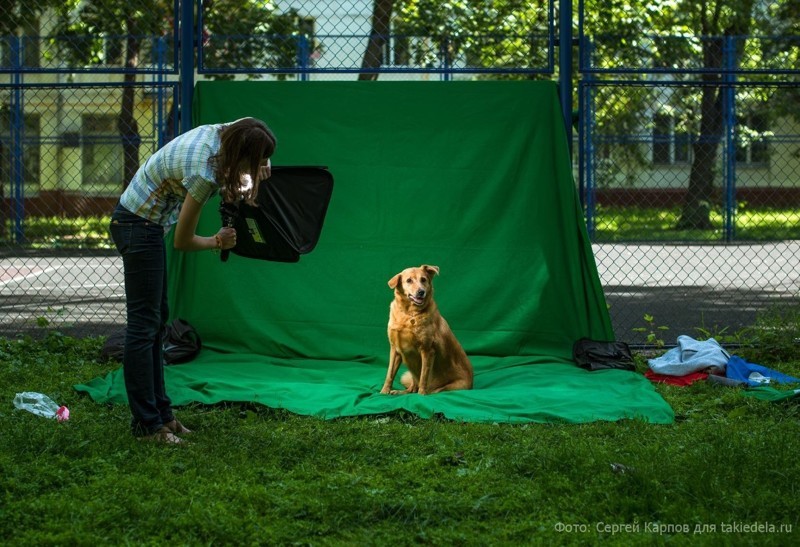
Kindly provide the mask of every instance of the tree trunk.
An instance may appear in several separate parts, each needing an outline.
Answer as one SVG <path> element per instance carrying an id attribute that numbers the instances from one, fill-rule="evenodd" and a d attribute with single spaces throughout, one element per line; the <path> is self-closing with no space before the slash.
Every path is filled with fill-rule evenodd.
<path id="1" fill-rule="evenodd" d="M 693 146 L 693 159 L 690 174 L 688 189 L 681 216 L 675 228 L 680 230 L 691 229 L 709 229 L 713 227 L 710 218 L 710 214 L 714 198 L 714 183 L 717 171 L 717 155 L 722 136 L 722 93 L 720 88 L 715 86 L 709 86 L 702 89 L 700 134 Z"/>
<path id="2" fill-rule="evenodd" d="M 128 186 L 139 167 L 139 149 L 141 141 L 135 116 L 135 93 L 137 88 L 133 85 L 136 81 L 136 74 L 132 72 L 125 72 L 120 113 L 118 119 L 118 129 L 122 140 L 123 150 L 123 190 Z M 126 39 L 125 68 L 132 70 L 137 68 L 140 49 L 140 40 L 134 32 L 135 24 L 129 19 L 127 27 L 129 31 Z"/>
<path id="3" fill-rule="evenodd" d="M 714 195 L 714 182 L 717 171 L 717 158 L 723 135 L 723 91 L 720 86 L 708 85 L 702 88 L 700 133 L 693 146 L 693 156 L 688 188 L 681 216 L 676 225 L 676 229 L 712 229 L 710 214 Z M 703 53 L 704 67 L 711 70 L 727 66 L 724 52 L 725 38 L 719 35 L 718 19 L 720 10 L 716 9 L 713 19 L 704 19 L 702 33 L 706 38 L 703 42 Z M 724 31 L 722 35 L 737 38 L 747 35 L 751 26 L 754 0 L 743 0 L 735 17 Z M 742 41 L 738 40 L 735 57 L 730 65 L 735 66 L 742 53 Z M 719 82 L 722 77 L 718 74 L 704 74 L 703 80 L 707 82 Z"/>
<path id="4" fill-rule="evenodd" d="M 693 156 L 687 193 L 681 216 L 677 222 L 676 229 L 712 229 L 710 214 L 714 195 L 714 182 L 717 171 L 717 157 L 723 129 L 723 104 L 721 87 L 708 85 L 702 88 L 699 134 L 693 145 Z M 705 67 L 720 67 L 723 60 L 723 40 L 719 37 L 702 42 Z M 708 74 L 702 78 L 706 82 L 720 81 L 720 75 Z"/>
<path id="5" fill-rule="evenodd" d="M 369 69 L 373 70 L 381 67 L 383 58 L 384 49 L 390 33 L 390 26 L 394 0 L 374 0 L 371 32 L 362 63 L 362 69 Z M 378 80 L 378 72 L 360 72 L 358 80 Z"/>

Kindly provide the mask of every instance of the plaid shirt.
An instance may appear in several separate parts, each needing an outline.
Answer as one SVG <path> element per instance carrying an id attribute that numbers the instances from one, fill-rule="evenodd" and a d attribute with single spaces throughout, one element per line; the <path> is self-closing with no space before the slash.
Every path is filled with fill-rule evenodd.
<path id="1" fill-rule="evenodd" d="M 225 124 L 213 124 L 200 126 L 178 136 L 153 154 L 137 171 L 127 188 L 120 197 L 120 203 L 128 210 L 142 217 L 167 227 L 176 223 L 180 209 L 187 192 L 202 205 L 219 190 L 209 159 L 218 152 L 220 145 L 220 132 Z"/>

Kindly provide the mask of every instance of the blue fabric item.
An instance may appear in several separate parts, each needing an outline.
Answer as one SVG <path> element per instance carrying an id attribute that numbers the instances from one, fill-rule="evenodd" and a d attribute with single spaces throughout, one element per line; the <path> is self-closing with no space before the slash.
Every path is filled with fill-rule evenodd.
<path id="1" fill-rule="evenodd" d="M 750 386 L 759 386 L 768 383 L 800 383 L 800 378 L 789 376 L 779 372 L 757 364 L 749 363 L 739 356 L 733 355 L 728 362 L 726 373 L 726 377 L 746 382 Z M 752 374 L 760 374 L 762 378 L 769 379 L 766 381 L 757 377 L 751 378 Z"/>
<path id="2" fill-rule="evenodd" d="M 677 339 L 678 345 L 659 357 L 647 360 L 650 368 L 655 373 L 674 376 L 683 376 L 695 372 L 702 371 L 710 367 L 716 367 L 723 371 L 730 358 L 730 354 L 722 348 L 718 342 L 713 338 L 703 341 L 699 341 L 685 335 L 680 335 Z"/>

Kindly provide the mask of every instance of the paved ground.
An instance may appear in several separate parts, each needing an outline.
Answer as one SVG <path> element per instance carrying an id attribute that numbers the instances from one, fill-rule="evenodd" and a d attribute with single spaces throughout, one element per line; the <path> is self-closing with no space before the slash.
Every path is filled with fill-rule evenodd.
<path id="1" fill-rule="evenodd" d="M 776 304 L 800 304 L 800 241 L 754 245 L 725 245 L 681 246 L 633 244 L 595 245 L 594 250 L 602 285 L 605 291 L 617 338 L 637 346 L 645 341 L 644 335 L 632 329 L 647 327 L 644 314 L 653 315 L 656 325 L 670 328 L 658 333 L 667 344 L 674 344 L 678 335 L 701 336 L 699 328 L 715 334 L 725 327 L 728 334 L 753 323 L 758 312 Z M 21 332 L 42 332 L 35 324 L 45 320 L 58 327 L 61 332 L 77 335 L 107 335 L 124 325 L 124 309 L 121 262 L 116 256 L 60 257 L 0 258 L 0 336 L 13 336 Z"/>
<path id="2" fill-rule="evenodd" d="M 647 326 L 643 315 L 648 314 L 654 317 L 656 325 L 670 327 L 659 333 L 667 344 L 675 344 L 678 335 L 685 334 L 695 337 L 702 335 L 702 329 L 713 334 L 727 328 L 726 333 L 731 335 L 742 327 L 752 325 L 758 313 L 775 306 L 800 304 L 800 240 L 756 245 L 743 244 L 731 245 L 676 246 L 653 245 L 596 245 L 594 250 L 617 338 L 636 344 L 644 342 L 643 335 L 631 329 Z"/>

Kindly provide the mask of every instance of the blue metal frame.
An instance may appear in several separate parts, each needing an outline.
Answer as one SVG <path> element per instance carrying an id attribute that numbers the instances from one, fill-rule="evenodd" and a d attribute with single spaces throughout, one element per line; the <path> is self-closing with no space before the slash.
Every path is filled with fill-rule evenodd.
<path id="1" fill-rule="evenodd" d="M 725 86 L 723 90 L 723 127 L 724 137 L 723 164 L 724 212 L 723 227 L 725 241 L 730 242 L 734 240 L 735 236 L 736 192 L 736 162 L 735 145 L 736 113 L 735 92 L 734 85 L 737 77 L 733 71 L 736 65 L 736 45 L 732 37 L 726 37 L 723 46 L 723 56 L 726 67 L 729 71 L 722 75 Z"/>
<path id="2" fill-rule="evenodd" d="M 797 84 L 790 82 L 765 82 L 739 81 L 733 72 L 723 76 L 722 81 L 712 82 L 701 80 L 660 82 L 646 82 L 639 80 L 599 80 L 590 75 L 585 76 L 579 84 L 580 107 L 582 112 L 580 130 L 579 168 L 582 181 L 579 186 L 588 232 L 593 241 L 596 231 L 596 194 L 597 184 L 595 179 L 596 159 L 593 130 L 595 117 L 594 108 L 594 90 L 601 87 L 719 87 L 723 96 L 722 173 L 723 205 L 723 230 L 722 239 L 726 242 L 736 241 L 737 190 L 736 185 L 737 175 L 736 152 L 736 90 L 761 87 L 780 88 L 796 88 Z M 729 62 L 735 62 L 735 44 L 728 40 L 726 47 L 731 55 Z M 799 138 L 774 138 L 772 142 L 800 142 Z M 630 143 L 630 137 L 620 135 L 620 140 Z M 650 142 L 648 137 L 642 141 Z"/>
<path id="3" fill-rule="evenodd" d="M 24 113 L 24 108 L 22 86 L 22 73 L 13 73 L 12 78 L 12 86 L 10 106 L 11 154 L 10 176 L 12 189 L 11 204 L 12 202 L 13 228 L 14 241 L 19 244 L 24 243 L 25 239 L 22 221 L 24 217 L 24 167 L 23 163 Z M 21 65 L 22 49 L 19 36 L 12 36 L 9 41 L 12 67 Z"/>
<path id="4" fill-rule="evenodd" d="M 181 0 L 180 5 L 180 16 L 179 20 L 180 36 L 179 44 L 180 56 L 180 106 L 179 111 L 180 133 L 186 132 L 192 128 L 192 96 L 194 85 L 194 60 L 195 48 L 199 50 L 202 44 L 196 44 L 195 36 L 202 36 L 202 5 L 200 0 L 196 0 L 195 5 L 189 0 Z M 194 25 L 194 7 L 198 9 L 197 26 Z"/>
<path id="5" fill-rule="evenodd" d="M 547 42 L 546 62 L 543 66 L 524 68 L 456 68 L 448 64 L 447 56 L 442 56 L 442 66 L 421 68 L 384 66 L 374 69 L 366 69 L 356 66 L 341 68 L 318 68 L 309 65 L 310 45 L 306 36 L 292 36 L 297 45 L 297 66 L 278 68 L 231 67 L 215 69 L 204 66 L 203 21 L 203 0 L 173 0 L 174 29 L 171 36 L 174 43 L 171 68 L 167 63 L 167 38 L 159 36 L 142 37 L 154 40 L 154 63 L 134 68 L 104 66 L 39 68 L 24 66 L 23 44 L 18 36 L 7 36 L 12 61 L 10 67 L 0 67 L 0 73 L 10 73 L 10 138 L 13 161 L 11 167 L 11 194 L 15 239 L 23 242 L 22 220 L 24 216 L 24 177 L 22 157 L 24 134 L 24 89 L 36 87 L 56 87 L 61 84 L 24 84 L 24 74 L 67 73 L 146 74 L 151 76 L 149 83 L 137 84 L 155 88 L 158 103 L 156 115 L 159 147 L 172 138 L 165 131 L 169 114 L 164 111 L 166 93 L 173 93 L 177 114 L 175 128 L 178 133 L 192 129 L 192 98 L 196 73 L 207 75 L 265 74 L 277 75 L 296 74 L 300 80 L 308 80 L 312 74 L 356 74 L 360 73 L 409 74 L 438 74 L 444 81 L 456 74 L 501 74 L 552 75 L 558 67 L 561 113 L 568 137 L 573 128 L 573 92 L 577 84 L 578 96 L 579 190 L 590 236 L 595 237 L 596 187 L 594 137 L 594 99 L 597 86 L 663 86 L 667 85 L 696 86 L 712 85 L 701 77 L 709 73 L 722 75 L 722 81 L 712 84 L 722 87 L 724 95 L 723 176 L 725 207 L 725 241 L 735 240 L 736 190 L 736 90 L 748 86 L 798 86 L 789 76 L 800 75 L 800 67 L 781 69 L 742 69 L 736 59 L 736 46 L 743 39 L 779 40 L 793 47 L 800 46 L 800 36 L 758 37 L 726 37 L 723 67 L 674 69 L 645 67 L 598 68 L 592 65 L 597 43 L 586 33 L 585 0 L 578 0 L 578 64 L 581 74 L 577 82 L 573 80 L 573 0 L 548 0 L 547 34 L 540 37 Z M 88 84 L 71 84 L 65 87 L 119 87 L 119 83 L 92 83 Z M 349 35 L 350 38 L 367 39 L 368 35 Z M 556 1 L 559 6 L 558 23 L 555 18 Z M 768 81 L 767 74 L 783 81 Z M 660 77 L 655 81 L 645 79 L 653 75 Z M 573 141 L 569 137 L 570 153 Z M 177 80 L 168 77 L 177 74 Z"/>
<path id="6" fill-rule="evenodd" d="M 657 74 L 661 75 L 714 74 L 761 75 L 800 75 L 800 67 L 780 69 L 770 68 L 745 68 L 723 61 L 723 66 L 710 68 L 677 68 L 641 67 L 624 67 L 600 68 L 592 66 L 592 55 L 582 55 L 579 64 L 579 71 L 584 74 Z M 751 35 L 744 36 L 727 36 L 726 39 L 734 43 L 739 40 L 758 39 L 785 42 L 788 47 L 800 47 L 800 35 L 769 36 Z M 585 5 L 585 0 L 579 0 L 578 27 L 579 42 L 584 43 L 590 42 L 599 43 L 600 36 L 595 35 L 590 38 L 586 34 Z M 672 39 L 679 40 L 686 40 L 699 38 L 674 35 L 641 34 L 641 38 L 650 38 L 658 40 Z M 614 37 L 610 35 L 603 35 L 602 38 L 607 39 Z M 698 37 L 704 39 L 709 37 Z"/>
<path id="7" fill-rule="evenodd" d="M 713 74 L 764 75 L 800 75 L 800 69 L 749 68 L 744 68 L 737 66 L 730 66 L 724 63 L 722 67 L 702 68 L 692 68 L 624 67 L 599 68 L 592 66 L 591 58 L 585 59 L 578 69 L 583 73 L 608 74 L 656 74 L 660 75 Z M 788 37 L 762 37 L 775 39 L 779 38 L 794 47 L 800 47 L 800 36 L 790 36 Z M 753 39 L 753 36 L 724 36 L 727 41 L 735 42 L 741 40 Z M 678 39 L 685 37 L 673 36 L 663 36 L 653 35 L 649 38 L 662 40 L 672 38 Z"/>
<path id="8" fill-rule="evenodd" d="M 43 140 L 38 137 L 26 137 L 24 123 L 24 95 L 26 90 L 47 89 L 85 89 L 100 88 L 119 89 L 121 84 L 108 82 L 60 84 L 44 83 L 24 84 L 21 73 L 12 75 L 12 84 L 0 84 L 0 91 L 9 90 L 10 137 L 11 149 L 10 177 L 11 183 L 10 209 L 13 241 L 17 244 L 24 244 L 26 240 L 24 228 L 25 211 L 24 180 L 24 144 L 28 141 L 36 143 L 58 142 L 57 138 L 52 141 Z M 158 128 L 156 132 L 157 146 L 161 147 L 169 140 L 164 130 L 168 116 L 165 112 L 164 105 L 167 95 L 178 96 L 178 83 L 165 81 L 160 77 L 156 82 L 132 84 L 130 87 L 142 89 L 155 88 L 156 97 L 158 101 L 156 113 Z M 17 47 L 18 39 L 11 39 L 11 51 L 13 59 L 17 59 L 21 49 Z M 117 137 L 113 142 L 119 142 Z"/>
<path id="9" fill-rule="evenodd" d="M 179 71 L 176 52 L 173 56 L 172 68 L 168 68 L 165 53 L 160 59 L 157 54 L 158 42 L 166 42 L 163 36 L 142 35 L 138 37 L 143 40 L 151 40 L 154 45 L 153 50 L 157 57 L 152 64 L 143 64 L 135 68 L 131 68 L 116 66 L 97 65 L 91 66 L 77 66 L 37 67 L 25 66 L 22 62 L 22 46 L 19 45 L 20 57 L 15 64 L 12 60 L 12 65 L 8 67 L 0 67 L 0 74 L 121 74 L 170 74 L 177 75 Z M 10 35 L 8 40 L 21 44 L 22 40 L 18 36 Z M 25 37 L 24 40 L 33 40 L 33 37 Z M 47 37 L 36 37 L 35 39 L 41 40 Z"/>
<path id="10" fill-rule="evenodd" d="M 545 66 L 529 68 L 480 68 L 476 67 L 462 68 L 453 67 L 447 63 L 447 56 L 442 56 L 444 64 L 438 67 L 424 67 L 420 68 L 388 66 L 383 66 L 376 68 L 363 68 L 359 66 L 354 66 L 347 68 L 325 68 L 311 67 L 303 61 L 309 57 L 301 50 L 305 47 L 308 51 L 308 40 L 298 40 L 297 66 L 280 68 L 262 67 L 241 67 L 211 68 L 206 66 L 203 46 L 199 47 L 197 73 L 206 75 L 223 74 L 351 74 L 366 73 L 443 74 L 553 74 L 554 70 L 555 48 L 555 38 L 551 30 L 547 37 L 548 45 L 548 61 Z M 369 39 L 369 35 L 315 35 L 318 39 L 331 38 Z M 274 36 L 285 40 L 298 39 L 294 36 Z M 387 39 L 396 38 L 401 35 L 388 35 Z M 238 38 L 235 34 L 226 38 Z"/>
<path id="11" fill-rule="evenodd" d="M 445 66 L 420 68 L 402 67 L 382 67 L 374 69 L 366 69 L 356 66 L 349 68 L 317 68 L 308 66 L 304 60 L 309 58 L 301 52 L 304 43 L 298 41 L 298 62 L 296 67 L 271 68 L 267 67 L 251 67 L 209 68 L 205 66 L 204 44 L 197 44 L 197 74 L 297 74 L 303 81 L 311 74 L 347 74 L 376 73 L 439 74 L 446 77 L 459 73 L 472 74 L 553 74 L 555 66 L 555 44 L 554 7 L 556 1 L 569 4 L 568 15 L 571 19 L 571 0 L 548 0 L 547 65 L 543 67 L 527 68 L 470 68 L 460 69 L 447 65 L 447 56 L 443 56 Z M 196 25 L 198 36 L 202 36 L 203 20 L 202 0 L 195 0 L 198 15 Z M 353 34 L 319 35 L 315 38 L 350 38 L 367 40 L 371 35 Z M 572 36 L 570 23 L 569 33 L 570 41 Z M 401 35 L 388 35 L 389 39 Z M 288 40 L 296 37 L 284 36 Z"/>
<path id="12" fill-rule="evenodd" d="M 560 0 L 559 19 L 559 86 L 563 120 L 568 138 L 568 145 L 571 158 L 572 154 L 572 95 L 573 91 L 572 72 L 572 0 Z"/>

